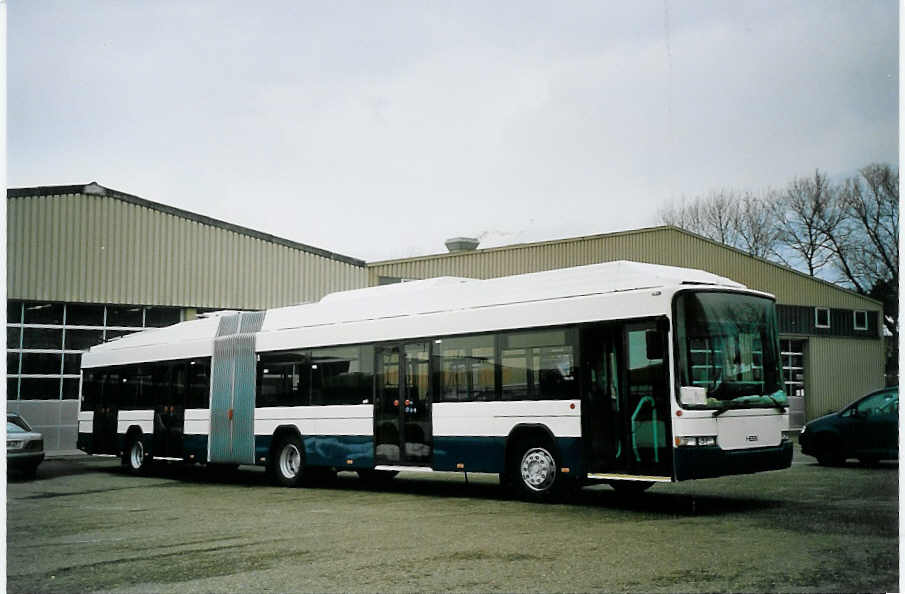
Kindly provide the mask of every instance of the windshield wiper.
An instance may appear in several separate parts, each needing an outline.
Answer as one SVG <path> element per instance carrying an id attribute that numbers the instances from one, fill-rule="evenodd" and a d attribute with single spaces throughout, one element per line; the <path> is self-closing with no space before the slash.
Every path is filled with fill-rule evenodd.
<path id="1" fill-rule="evenodd" d="M 712 416 L 716 417 L 720 415 L 729 410 L 737 407 L 730 404 L 727 404 L 713 411 Z"/>
<path id="2" fill-rule="evenodd" d="M 780 412 L 786 412 L 786 405 L 781 404 L 780 402 L 775 399 L 772 395 L 766 394 L 765 396 L 771 400 L 774 404 L 776 408 L 780 410 Z"/>

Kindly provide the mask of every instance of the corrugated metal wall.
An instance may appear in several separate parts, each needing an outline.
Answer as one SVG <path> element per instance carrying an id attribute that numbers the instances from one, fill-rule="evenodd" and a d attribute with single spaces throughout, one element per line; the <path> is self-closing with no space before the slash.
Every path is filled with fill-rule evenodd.
<path id="1" fill-rule="evenodd" d="M 369 283 L 376 286 L 380 276 L 420 279 L 447 275 L 477 278 L 487 278 L 623 259 L 701 269 L 730 278 L 753 288 L 773 293 L 779 302 L 790 305 L 821 306 L 879 311 L 882 307 L 879 303 L 787 269 L 777 266 L 698 236 L 673 228 L 660 227 L 650 229 L 532 244 L 526 244 L 451 254 L 443 254 L 369 264 Z"/>
<path id="2" fill-rule="evenodd" d="M 19 196 L 8 198 L 7 289 L 9 299 L 19 299 L 249 309 L 259 309 L 316 300 L 329 292 L 364 287 L 367 283 L 367 272 L 364 267 L 107 196 L 80 194 L 53 196 Z"/>
<path id="3" fill-rule="evenodd" d="M 809 420 L 838 409 L 870 391 L 884 387 L 885 383 L 884 366 L 884 347 L 883 340 L 865 340 L 829 337 L 808 337 L 805 356 L 805 377 L 807 417 Z"/>

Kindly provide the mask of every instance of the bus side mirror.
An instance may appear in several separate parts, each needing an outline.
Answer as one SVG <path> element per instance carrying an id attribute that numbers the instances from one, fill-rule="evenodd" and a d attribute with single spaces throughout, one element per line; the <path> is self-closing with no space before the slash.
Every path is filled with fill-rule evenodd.
<path id="1" fill-rule="evenodd" d="M 657 331 L 648 331 L 645 333 L 646 339 L 646 358 L 649 360 L 658 360 L 664 358 L 663 338 Z"/>
<path id="2" fill-rule="evenodd" d="M 682 386 L 680 389 L 680 404 L 688 406 L 705 405 L 707 401 L 706 393 L 706 389 L 702 387 Z"/>

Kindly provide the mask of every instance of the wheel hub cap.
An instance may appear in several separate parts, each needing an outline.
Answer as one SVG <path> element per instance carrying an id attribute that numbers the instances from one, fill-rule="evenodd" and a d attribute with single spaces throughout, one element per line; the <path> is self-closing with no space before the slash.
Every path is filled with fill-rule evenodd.
<path id="1" fill-rule="evenodd" d="M 294 445 L 290 444 L 281 451 L 280 458 L 280 469 L 283 475 L 287 478 L 295 478 L 298 474 L 301 464 L 301 456 L 298 448 Z"/>
<path id="2" fill-rule="evenodd" d="M 552 485 L 555 479 L 556 468 L 554 458 L 548 451 L 543 448 L 532 448 L 526 452 L 522 459 L 520 467 L 521 477 L 525 485 L 532 490 L 540 492 L 549 489 Z"/>

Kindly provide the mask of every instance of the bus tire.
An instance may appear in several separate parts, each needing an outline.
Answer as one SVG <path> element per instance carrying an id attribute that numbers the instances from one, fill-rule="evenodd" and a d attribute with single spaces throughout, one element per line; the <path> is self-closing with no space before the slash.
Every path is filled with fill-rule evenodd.
<path id="1" fill-rule="evenodd" d="M 564 480 L 558 471 L 559 463 L 555 449 L 550 443 L 529 441 L 517 444 L 514 450 L 514 454 L 510 460 L 510 466 L 507 476 L 516 495 L 521 498 L 530 501 L 551 501 L 563 492 Z"/>
<path id="2" fill-rule="evenodd" d="M 122 466 L 131 474 L 141 474 L 145 472 L 149 466 L 144 447 L 141 435 L 133 433 L 127 441 L 127 445 L 122 454 Z"/>
<path id="3" fill-rule="evenodd" d="M 304 467 L 304 451 L 302 441 L 295 435 L 289 434 L 281 437 L 273 449 L 269 466 L 271 477 L 276 484 L 288 487 L 295 487 L 301 485 Z"/>

